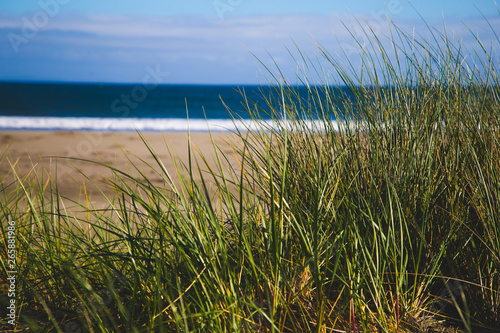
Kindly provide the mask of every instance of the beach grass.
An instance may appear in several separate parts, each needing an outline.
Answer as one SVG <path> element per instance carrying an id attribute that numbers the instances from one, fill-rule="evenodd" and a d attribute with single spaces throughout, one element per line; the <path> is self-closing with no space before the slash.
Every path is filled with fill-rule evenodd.
<path id="1" fill-rule="evenodd" d="M 431 28 L 427 36 L 410 36 L 393 24 L 387 40 L 366 29 L 367 45 L 358 44 L 361 69 L 318 46 L 322 63 L 308 58 L 298 49 L 298 61 L 306 64 L 297 79 L 308 88 L 306 97 L 269 67 L 273 93 L 268 93 L 266 109 L 247 100 L 247 110 L 257 121 L 265 111 L 275 123 L 264 122 L 257 130 L 235 132 L 240 140 L 232 145 L 240 165 L 229 167 L 228 153 L 214 143 L 215 166 L 210 166 L 203 153 L 190 144 L 188 161 L 176 160 L 176 171 L 168 170 L 143 136 L 138 134 L 156 162 L 151 165 L 130 155 L 130 168 L 124 169 L 102 162 L 113 173 L 102 186 L 111 186 L 116 193 L 107 199 L 108 209 L 95 209 L 89 200 L 69 204 L 60 196 L 54 176 L 20 174 L 13 165 L 14 183 L 2 178 L 1 221 L 15 221 L 17 249 L 17 328 L 43 332 L 221 332 L 230 331 L 259 332 L 494 332 L 500 325 L 500 122 L 498 63 L 493 50 L 477 41 L 477 47 L 466 46 Z M 7 273 L 8 225 L 2 222 L 2 277 Z M 158 186 L 144 170 L 153 169 L 164 185 Z M 14 328 L 1 319 L 4 329 Z M 2 304 L 9 302 L 2 292 Z"/>

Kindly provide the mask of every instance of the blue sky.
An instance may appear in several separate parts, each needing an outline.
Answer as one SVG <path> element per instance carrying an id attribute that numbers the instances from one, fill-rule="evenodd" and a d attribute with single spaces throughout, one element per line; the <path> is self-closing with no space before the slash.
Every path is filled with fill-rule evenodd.
<path id="1" fill-rule="evenodd" d="M 163 0 L 3 0 L 0 4 L 0 80 L 34 81 L 111 82 L 142 82 L 153 68 L 161 73 L 161 83 L 232 84 L 264 83 L 263 67 L 255 57 L 270 65 L 270 56 L 285 73 L 293 73 L 298 65 L 289 55 L 285 46 L 292 47 L 294 40 L 307 55 L 314 56 L 317 41 L 335 55 L 342 47 L 350 51 L 355 45 L 350 34 L 344 27 L 341 21 L 349 23 L 357 19 L 380 35 L 387 33 L 386 16 L 408 31 L 425 32 L 425 27 L 417 12 L 430 24 L 441 27 L 446 23 L 447 31 L 458 39 L 473 40 L 465 25 L 488 45 L 499 46 L 481 14 L 487 17 L 495 32 L 500 33 L 500 16 L 493 0 L 470 1 L 466 0 L 443 1 L 417 0 L 362 0 L 356 1 L 320 0 L 307 1 L 299 0 L 185 0 L 181 1 Z"/>

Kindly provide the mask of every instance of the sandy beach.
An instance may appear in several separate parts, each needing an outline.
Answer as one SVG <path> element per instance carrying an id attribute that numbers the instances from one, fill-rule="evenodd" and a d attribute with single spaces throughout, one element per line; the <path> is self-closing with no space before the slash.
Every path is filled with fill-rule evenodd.
<path id="1" fill-rule="evenodd" d="M 157 164 L 141 139 L 137 132 L 96 132 L 40 131 L 1 131 L 0 136 L 0 150 L 4 156 L 0 164 L 0 179 L 5 179 L 4 186 L 13 182 L 15 178 L 11 165 L 15 166 L 16 173 L 20 176 L 33 175 L 40 177 L 44 170 L 53 177 L 57 174 L 57 182 L 60 194 L 72 200 L 82 201 L 85 197 L 83 192 L 84 186 L 93 204 L 98 208 L 106 205 L 106 201 L 96 187 L 96 183 L 105 195 L 111 195 L 114 191 L 108 186 L 103 185 L 102 181 L 111 175 L 110 171 L 104 167 L 96 164 L 67 158 L 79 158 L 91 161 L 106 162 L 122 170 L 130 170 L 131 164 L 130 158 L 134 163 L 142 168 L 149 179 L 159 186 L 163 185 L 162 178 L 138 159 L 155 166 L 158 171 Z M 144 136 L 174 178 L 176 174 L 176 168 L 170 152 L 184 163 L 188 163 L 188 134 L 177 132 L 160 133 L 154 132 L 147 132 Z M 215 156 L 212 142 L 209 133 L 191 133 L 192 145 L 204 155 L 210 165 L 215 167 Z M 217 146 L 230 155 L 230 162 L 235 168 L 239 165 L 234 155 L 232 147 L 236 137 L 228 133 L 214 133 L 212 137 Z M 86 180 L 82 174 L 86 176 L 93 181 Z"/>

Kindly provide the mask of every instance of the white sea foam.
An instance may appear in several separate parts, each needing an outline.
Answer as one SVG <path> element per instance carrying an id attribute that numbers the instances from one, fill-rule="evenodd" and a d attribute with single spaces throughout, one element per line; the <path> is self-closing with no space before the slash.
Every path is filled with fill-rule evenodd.
<path id="1" fill-rule="evenodd" d="M 220 119 L 205 120 L 195 119 L 188 120 L 179 118 L 169 119 L 150 119 L 128 118 L 106 118 L 40 117 L 30 117 L 0 116 L 0 129 L 21 130 L 71 130 L 110 131 L 187 131 L 188 127 L 192 131 L 228 131 L 240 128 L 252 127 L 256 125 L 251 121 L 245 122 Z"/>
<path id="2" fill-rule="evenodd" d="M 266 121 L 244 120 L 216 119 L 190 119 L 190 120 L 178 118 L 167 119 L 163 118 L 156 119 L 124 118 L 104 118 L 60 117 L 31 117 L 9 116 L 0 116 L 0 130 L 68 130 L 79 131 L 83 130 L 96 131 L 140 131 L 144 132 L 155 131 L 169 132 L 176 131 L 186 131 L 188 130 L 201 132 L 214 131 L 218 131 L 251 130 L 276 128 L 276 123 L 270 120 Z M 310 121 L 305 123 L 307 127 L 311 127 L 319 123 Z M 334 122 L 335 129 L 338 125 Z M 284 128 L 288 128 L 286 124 Z"/>

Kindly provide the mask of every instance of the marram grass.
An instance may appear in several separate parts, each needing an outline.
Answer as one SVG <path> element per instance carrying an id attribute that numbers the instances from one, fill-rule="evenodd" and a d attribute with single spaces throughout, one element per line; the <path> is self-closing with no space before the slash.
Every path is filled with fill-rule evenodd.
<path id="1" fill-rule="evenodd" d="M 218 164 L 210 169 L 202 154 L 191 148 L 189 162 L 177 164 L 176 174 L 171 174 L 141 135 L 157 164 L 146 166 L 130 157 L 135 170 L 123 170 L 104 164 L 114 173 L 107 183 L 116 190 L 107 210 L 98 210 L 86 203 L 75 202 L 83 213 L 71 214 L 65 208 L 55 180 L 44 174 L 34 177 L 18 174 L 16 182 L 9 184 L 2 180 L 1 221 L 17 221 L 18 263 L 18 329 L 48 332 L 213 332 L 232 331 L 255 332 L 437 332 L 446 329 L 468 332 L 494 332 L 500 325 L 500 159 L 498 62 L 492 51 L 479 47 L 469 57 L 475 64 L 463 63 L 465 48 L 436 32 L 432 35 L 437 45 L 408 36 L 393 26 L 390 48 L 368 30 L 370 44 L 360 49 L 362 72 L 355 71 L 320 47 L 319 51 L 330 68 L 321 67 L 298 52 L 307 65 L 299 79 L 309 90 L 305 97 L 276 75 L 275 94 L 266 95 L 271 115 L 282 125 L 238 133 L 238 169 L 228 168 L 227 155 L 214 144 Z M 7 227 L 2 223 L 2 277 L 7 270 Z M 146 175 L 143 168 L 152 168 L 165 184 L 157 187 Z M 255 117 L 265 111 L 248 101 L 247 110 Z M 334 72 L 339 80 L 332 83 L 326 72 Z M 324 77 L 322 84 L 313 83 L 312 77 Z M 349 94 L 335 86 L 344 84 Z M 329 121 L 334 114 L 338 126 Z"/>

